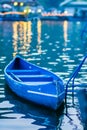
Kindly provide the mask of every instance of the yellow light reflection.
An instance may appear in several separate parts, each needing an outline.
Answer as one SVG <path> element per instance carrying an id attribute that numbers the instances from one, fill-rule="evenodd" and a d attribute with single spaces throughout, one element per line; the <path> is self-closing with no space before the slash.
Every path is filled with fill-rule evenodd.
<path id="1" fill-rule="evenodd" d="M 30 20 L 28 23 L 28 29 L 27 33 L 28 37 L 28 42 L 30 46 L 31 40 L 31 36 L 32 32 L 31 28 L 32 24 Z"/>
<path id="2" fill-rule="evenodd" d="M 24 22 L 20 21 L 22 22 L 14 22 L 13 25 L 13 45 L 14 51 L 13 56 L 14 56 L 18 53 L 24 54 L 23 55 L 28 53 L 30 48 L 31 38 L 31 22 L 30 21 L 28 22 Z"/>
<path id="3" fill-rule="evenodd" d="M 18 26 L 18 22 L 14 22 L 13 25 L 13 40 L 14 38 L 13 42 L 13 46 L 14 50 L 13 57 L 16 55 L 17 51 L 17 46 L 18 34 L 17 28 Z"/>
<path id="4" fill-rule="evenodd" d="M 20 40 L 22 44 L 21 46 L 21 50 L 22 49 L 24 54 L 28 54 L 26 53 L 29 52 L 30 45 L 31 41 L 31 35 L 30 37 L 31 31 L 31 22 L 23 22 L 22 32 L 20 33 L 22 33 L 21 36 L 22 36 Z"/>
<path id="5" fill-rule="evenodd" d="M 64 27 L 63 25 L 64 29 L 64 39 L 66 43 L 67 40 L 67 34 L 68 22 L 66 21 L 64 21 Z"/>
<path id="6" fill-rule="evenodd" d="M 42 51 L 41 50 L 41 22 L 42 21 L 38 20 L 37 24 L 37 28 L 38 38 L 37 36 L 38 45 L 37 46 L 38 52 L 40 55 Z"/>

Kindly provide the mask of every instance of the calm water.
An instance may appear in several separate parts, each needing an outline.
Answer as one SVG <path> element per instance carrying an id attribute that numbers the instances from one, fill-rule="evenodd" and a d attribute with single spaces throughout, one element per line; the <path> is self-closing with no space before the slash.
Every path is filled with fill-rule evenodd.
<path id="1" fill-rule="evenodd" d="M 28 61 L 52 71 L 62 78 L 65 84 L 74 70 L 75 68 L 80 62 L 86 53 L 87 51 L 87 42 L 82 42 L 81 39 L 81 31 L 83 28 L 85 24 L 85 22 L 66 22 L 68 21 L 60 22 L 46 21 L 40 22 L 42 21 L 24 22 L 8 22 L 4 21 L 6 22 L 0 22 L 0 126 L 2 130 L 19 130 L 17 129 L 26 130 L 65 130 L 69 129 L 70 130 L 86 130 L 87 120 L 87 106 L 86 101 L 87 97 L 86 92 L 87 94 L 86 89 L 82 87 L 83 89 L 78 93 L 80 94 L 75 93 L 74 100 L 73 104 L 72 101 L 72 97 L 70 91 L 68 94 L 67 99 L 67 112 L 65 108 L 61 111 L 60 112 L 56 112 L 45 109 L 47 108 L 42 108 L 24 100 L 18 97 L 13 93 L 11 91 L 7 85 L 6 85 L 4 77 L 4 71 L 3 73 L 4 68 L 15 55 L 19 55 L 26 59 Z M 87 78 L 87 74 L 85 70 L 87 70 L 87 68 L 86 64 L 85 64 L 80 74 L 78 79 L 75 81 L 81 83 L 86 82 Z M 80 89 L 78 86 L 75 90 Z M 81 104 L 81 103 L 83 103 L 83 108 Z M 78 95 L 83 95 L 79 97 Z"/>

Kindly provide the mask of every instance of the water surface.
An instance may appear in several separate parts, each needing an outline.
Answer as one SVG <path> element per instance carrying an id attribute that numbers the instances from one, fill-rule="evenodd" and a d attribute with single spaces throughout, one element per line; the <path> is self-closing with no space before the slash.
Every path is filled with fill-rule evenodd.
<path id="1" fill-rule="evenodd" d="M 64 84 L 65 84 L 76 67 L 81 61 L 86 54 L 87 50 L 87 42 L 81 40 L 81 32 L 84 26 L 85 26 L 85 22 L 76 21 L 72 22 L 62 21 L 31 21 L 25 22 L 19 21 L 21 22 L 0 21 L 0 127 L 4 130 L 13 130 L 17 129 L 26 130 L 46 130 L 44 129 L 51 130 L 64 130 L 68 129 L 75 130 L 82 130 L 86 129 L 87 122 L 86 113 L 87 108 L 86 105 L 86 88 L 84 87 L 77 87 L 76 86 L 75 91 L 79 90 L 83 89 L 80 92 L 81 97 L 80 98 L 76 92 L 75 92 L 74 101 L 72 101 L 72 96 L 71 92 L 68 93 L 67 100 L 67 109 L 63 108 L 62 111 L 57 112 L 51 111 L 45 108 L 37 106 L 18 97 L 13 93 L 11 91 L 7 85 L 6 85 L 4 77 L 4 69 L 6 65 L 10 62 L 11 59 L 17 55 L 19 55 L 26 59 L 26 60 L 31 62 L 42 67 L 52 71 L 56 74 L 63 80 Z M 87 79 L 87 68 L 86 63 L 85 63 L 77 79 L 76 80 L 77 83 L 85 83 Z M 84 105 L 85 106 L 81 107 L 81 99 L 85 100 L 84 101 Z M 82 114 L 83 112 L 84 110 L 84 114 Z"/>

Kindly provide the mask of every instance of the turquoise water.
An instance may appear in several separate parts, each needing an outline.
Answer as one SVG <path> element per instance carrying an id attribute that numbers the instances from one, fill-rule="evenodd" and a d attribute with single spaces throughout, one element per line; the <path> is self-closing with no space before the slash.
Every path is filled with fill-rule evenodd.
<path id="1" fill-rule="evenodd" d="M 23 21 L 17 22 L 9 22 L 5 21 L 5 22 L 0 21 L 0 126 L 2 130 L 13 130 L 17 129 L 26 130 L 46 130 L 44 129 L 51 130 L 64 130 L 68 129 L 73 130 L 82 130 L 86 129 L 87 121 L 86 116 L 87 116 L 86 112 L 87 108 L 86 99 L 86 89 L 82 92 L 80 92 L 80 94 L 84 100 L 85 101 L 82 101 L 84 104 L 82 108 L 81 105 L 81 98 L 77 96 L 76 91 L 75 94 L 73 103 L 72 101 L 72 97 L 71 92 L 68 93 L 67 100 L 67 109 L 63 108 L 62 111 L 54 112 L 42 107 L 37 106 L 18 97 L 13 93 L 11 91 L 7 85 L 6 85 L 4 77 L 4 71 L 3 73 L 4 67 L 11 61 L 14 56 L 19 55 L 26 59 L 26 60 L 31 62 L 42 67 L 52 71 L 59 76 L 63 80 L 65 84 L 76 67 L 80 62 L 86 54 L 87 50 L 87 42 L 81 40 L 81 32 L 84 26 L 85 26 L 85 22 L 76 21 L 72 22 L 62 21 L 63 22 L 57 21 L 35 21 L 21 22 Z M 87 68 L 86 64 L 85 64 L 79 75 L 79 79 L 76 79 L 76 82 L 81 83 L 86 82 L 87 78 L 87 73 L 86 72 Z M 76 86 L 75 91 L 81 89 L 81 87 L 77 87 Z M 85 95 L 82 95 L 83 92 Z M 83 86 L 82 88 L 85 89 Z"/>

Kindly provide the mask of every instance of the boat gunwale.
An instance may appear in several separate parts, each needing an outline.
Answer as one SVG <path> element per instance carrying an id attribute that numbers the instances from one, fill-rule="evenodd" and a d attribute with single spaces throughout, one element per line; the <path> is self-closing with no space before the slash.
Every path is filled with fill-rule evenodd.
<path id="1" fill-rule="evenodd" d="M 23 59 L 19 56 L 15 56 L 17 57 L 13 58 L 13 61 L 12 59 L 6 67 L 5 67 L 4 71 L 5 75 L 6 75 L 10 76 L 8 77 L 14 80 L 19 83 L 19 82 L 19 81 L 14 79 L 7 73 L 8 71 L 7 70 L 10 65 L 18 58 L 24 61 L 28 64 L 33 65 L 35 67 L 40 69 L 40 71 L 44 70 L 45 71 L 48 73 L 49 73 L 49 77 L 51 73 L 52 77 L 53 76 L 57 79 L 52 79 L 54 80 L 46 84 L 50 84 L 54 83 L 54 84 L 59 81 L 61 81 L 63 83 L 61 78 L 55 74 L 51 71 L 49 71 L 46 69 L 44 69 L 41 67 L 29 62 L 24 59 Z M 21 83 L 22 84 L 24 84 L 26 83 L 21 80 L 20 84 Z M 30 84 L 25 84 L 27 85 L 28 85 Z M 26 71 L 27 71 L 27 69 L 25 70 Z M 34 84 L 34 86 L 35 86 L 35 85 Z M 24 71 L 24 70 L 23 70 L 23 71 Z"/>

